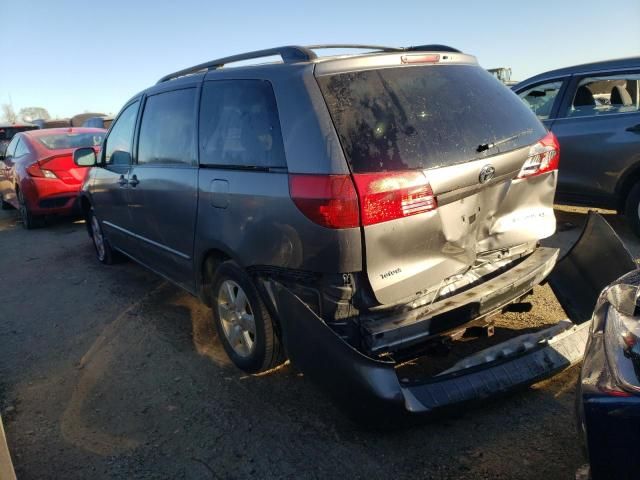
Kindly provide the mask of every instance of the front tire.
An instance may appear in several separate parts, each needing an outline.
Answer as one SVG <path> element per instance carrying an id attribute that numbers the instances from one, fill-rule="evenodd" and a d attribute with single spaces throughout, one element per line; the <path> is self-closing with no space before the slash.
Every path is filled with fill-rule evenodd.
<path id="1" fill-rule="evenodd" d="M 211 297 L 214 321 L 220 340 L 228 356 L 237 367 L 248 373 L 258 373 L 271 369 L 283 362 L 284 356 L 271 316 L 248 274 L 233 261 L 226 261 L 219 265 L 214 275 L 212 283 Z"/>
<path id="2" fill-rule="evenodd" d="M 97 258 L 102 264 L 111 265 L 117 262 L 117 254 L 112 249 L 102 230 L 100 223 L 92 209 L 90 212 L 88 217 L 89 227 L 91 231 L 91 236 L 96 253 Z"/>
<path id="3" fill-rule="evenodd" d="M 640 183 L 633 186 L 628 195 L 625 204 L 625 215 L 628 223 L 636 235 L 640 236 Z"/>

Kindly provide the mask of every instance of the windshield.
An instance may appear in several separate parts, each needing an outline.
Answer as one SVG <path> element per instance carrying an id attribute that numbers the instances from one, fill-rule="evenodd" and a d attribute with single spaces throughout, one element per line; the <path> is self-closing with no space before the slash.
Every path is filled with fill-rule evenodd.
<path id="1" fill-rule="evenodd" d="M 344 73 L 319 77 L 318 81 L 325 98 L 346 156 L 354 172 L 374 172 L 390 170 L 425 169 L 465 162 L 529 145 L 540 139 L 545 133 L 544 127 L 516 95 L 480 67 L 468 65 L 433 65 L 429 66 L 392 68 Z M 490 149 L 478 149 L 482 145 L 489 145 L 504 139 L 510 139 Z"/>
<path id="2" fill-rule="evenodd" d="M 104 133 L 94 132 L 96 133 L 75 133 L 55 134 L 39 137 L 38 141 L 47 148 L 52 150 L 76 148 L 87 147 L 100 146 L 104 137 Z"/>

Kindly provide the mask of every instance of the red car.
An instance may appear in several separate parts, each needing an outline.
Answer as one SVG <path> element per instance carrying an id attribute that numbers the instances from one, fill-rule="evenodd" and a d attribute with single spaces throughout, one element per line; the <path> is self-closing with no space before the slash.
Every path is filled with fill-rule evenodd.
<path id="1" fill-rule="evenodd" d="M 30 229 L 38 225 L 43 216 L 52 214 L 69 215 L 74 213 L 78 192 L 88 172 L 87 168 L 79 167 L 74 164 L 72 156 L 75 149 L 82 147 L 92 147 L 99 148 L 107 130 L 95 128 L 58 128 L 22 132 L 15 135 L 6 150 L 4 156 L 0 155 L 0 201 L 3 209 L 15 208 L 19 209 L 25 228 Z"/>

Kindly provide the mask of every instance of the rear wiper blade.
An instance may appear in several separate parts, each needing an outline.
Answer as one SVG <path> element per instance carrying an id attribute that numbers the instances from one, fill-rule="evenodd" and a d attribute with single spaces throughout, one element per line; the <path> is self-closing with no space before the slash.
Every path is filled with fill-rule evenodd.
<path id="1" fill-rule="evenodd" d="M 522 136 L 526 134 L 532 133 L 532 129 L 527 129 L 513 135 L 492 143 L 486 143 L 478 145 L 476 151 L 479 153 L 493 148 L 497 146 L 508 142 Z"/>

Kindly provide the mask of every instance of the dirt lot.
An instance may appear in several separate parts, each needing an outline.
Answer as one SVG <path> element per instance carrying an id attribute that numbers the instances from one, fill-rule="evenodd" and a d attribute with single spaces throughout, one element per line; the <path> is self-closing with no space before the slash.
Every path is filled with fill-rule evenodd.
<path id="1" fill-rule="evenodd" d="M 187 294 L 129 261 L 109 268 L 97 263 L 83 224 L 59 220 L 45 228 L 28 232 L 22 229 L 14 212 L 1 212 L 0 223 L 0 407 L 19 479 L 83 478 L 319 478 L 570 479 L 584 460 L 576 437 L 573 414 L 576 367 L 530 389 L 450 417 L 391 432 L 366 431 L 354 425 L 328 398 L 289 365 L 262 376 L 246 376 L 229 364 L 213 331 L 209 310 Z M 564 316 L 549 288 L 536 288 L 531 314 L 506 314 L 500 322 L 520 328 L 554 322 Z M 551 242 L 567 247 L 576 237 L 585 218 L 584 209 L 559 210 L 559 224 L 566 229 Z M 637 245 L 621 220 L 609 214 L 609 218 L 638 255 Z"/>

